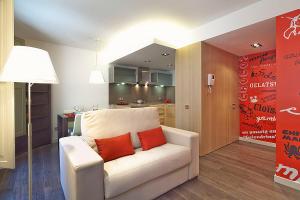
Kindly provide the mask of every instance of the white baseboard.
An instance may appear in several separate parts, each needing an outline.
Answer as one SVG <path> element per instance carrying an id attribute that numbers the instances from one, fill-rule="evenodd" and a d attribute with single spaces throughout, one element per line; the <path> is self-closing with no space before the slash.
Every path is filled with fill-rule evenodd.
<path id="1" fill-rule="evenodd" d="M 297 190 L 300 190 L 300 184 L 299 182 L 291 181 L 287 179 L 280 177 L 276 175 L 274 175 L 274 182 L 284 185 L 288 187 L 290 187 Z"/>
<path id="2" fill-rule="evenodd" d="M 243 137 L 239 137 L 240 142 L 241 141 L 253 143 L 263 145 L 272 147 L 276 147 L 276 145 L 277 144 L 268 142 L 256 140 L 249 138 Z"/>

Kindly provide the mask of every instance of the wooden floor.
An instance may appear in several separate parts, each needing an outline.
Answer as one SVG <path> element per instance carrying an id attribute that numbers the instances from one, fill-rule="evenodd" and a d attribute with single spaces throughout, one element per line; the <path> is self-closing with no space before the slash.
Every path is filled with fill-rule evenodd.
<path id="1" fill-rule="evenodd" d="M 224 199 L 237 200 L 271 200 L 300 199 L 300 192 L 280 185 L 273 182 L 273 178 L 275 165 L 275 153 L 274 148 L 241 142 L 236 142 L 206 156 L 200 158 L 200 174 L 198 179 L 194 179 L 181 185 L 158 198 L 158 200 L 200 200 L 205 199 L 220 200 Z M 33 194 L 35 200 L 63 200 L 64 198 L 59 180 L 58 152 L 57 144 L 54 144 L 40 148 L 34 150 L 33 165 L 34 170 L 33 179 Z M 17 170 L 0 170 L 0 200 L 23 200 L 27 199 L 27 159 L 26 155 L 22 155 L 17 158 L 16 162 Z"/>

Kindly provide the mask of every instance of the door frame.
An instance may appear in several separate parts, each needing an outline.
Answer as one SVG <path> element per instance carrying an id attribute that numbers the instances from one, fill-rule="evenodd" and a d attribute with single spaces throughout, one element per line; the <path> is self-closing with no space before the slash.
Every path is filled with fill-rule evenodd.
<path id="1" fill-rule="evenodd" d="M 8 168 L 15 169 L 15 126 L 14 121 L 15 117 L 14 106 L 14 83 L 5 83 L 1 82 L 0 85 L 0 168 Z M 14 11 L 13 0 L 1 0 L 0 3 L 0 66 L 0 71 L 4 65 L 9 53 L 13 46 L 14 42 Z"/>

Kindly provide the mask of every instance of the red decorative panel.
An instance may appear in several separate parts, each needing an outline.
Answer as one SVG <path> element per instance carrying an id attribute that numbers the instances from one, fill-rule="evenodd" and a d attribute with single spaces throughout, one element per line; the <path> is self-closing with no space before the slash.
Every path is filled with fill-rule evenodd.
<path id="1" fill-rule="evenodd" d="M 277 97 L 277 130 L 276 153 L 276 157 L 277 161 L 276 166 L 276 175 L 294 181 L 298 181 L 300 184 L 300 10 L 297 10 L 277 17 L 276 24 L 277 28 L 276 35 L 276 44 L 277 48 L 276 52 L 277 56 L 278 74 Z"/>
<path id="2" fill-rule="evenodd" d="M 246 138 L 275 143 L 276 133 L 276 64 L 275 66 L 276 58 L 276 50 L 269 51 L 245 56 L 240 58 L 239 74 L 240 78 L 240 136 Z"/>

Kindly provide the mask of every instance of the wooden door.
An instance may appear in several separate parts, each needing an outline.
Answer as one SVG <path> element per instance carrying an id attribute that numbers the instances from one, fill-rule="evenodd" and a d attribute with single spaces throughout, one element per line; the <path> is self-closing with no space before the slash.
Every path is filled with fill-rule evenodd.
<path id="1" fill-rule="evenodd" d="M 237 93 L 238 89 L 237 69 L 238 57 L 225 51 L 208 44 L 204 43 L 202 45 L 202 111 L 202 125 L 200 143 L 200 155 L 204 155 L 224 146 L 238 139 L 239 132 L 238 128 L 239 124 L 238 115 L 238 97 Z M 207 77 L 209 73 L 215 74 L 215 84 L 212 88 L 212 93 L 209 92 L 207 84 Z"/>
<path id="2" fill-rule="evenodd" d="M 51 85 L 47 84 L 34 84 L 32 87 L 32 104 L 31 108 L 32 114 L 32 144 L 33 148 L 52 143 L 51 142 Z M 16 155 L 27 151 L 27 126 L 26 128 L 26 133 L 19 135 L 16 139 Z M 28 112 L 27 103 L 27 99 L 26 101 L 26 125 L 28 122 L 28 118 L 27 114 Z M 27 88 L 28 90 L 28 86 L 26 83 L 26 100 L 28 96 Z"/>
<path id="3" fill-rule="evenodd" d="M 228 79 L 226 66 L 224 63 L 225 56 L 222 51 L 211 46 L 203 42 L 202 49 L 202 106 L 203 110 L 202 115 L 202 130 L 200 146 L 200 155 L 204 155 L 227 144 L 228 142 L 228 117 L 227 119 L 228 111 L 228 102 L 227 95 L 230 91 L 227 84 Z M 210 92 L 207 84 L 208 74 L 214 74 L 216 81 Z"/>
<path id="4" fill-rule="evenodd" d="M 32 109 L 31 107 L 32 115 L 32 126 L 33 144 L 33 148 L 36 147 L 43 145 L 50 144 L 51 142 L 51 85 L 49 84 L 34 84 L 32 87 Z"/>

